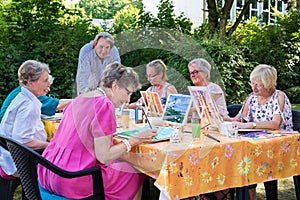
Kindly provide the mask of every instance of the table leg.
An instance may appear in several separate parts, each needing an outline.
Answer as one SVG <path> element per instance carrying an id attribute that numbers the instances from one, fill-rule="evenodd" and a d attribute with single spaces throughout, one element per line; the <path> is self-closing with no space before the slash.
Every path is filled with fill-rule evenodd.
<path id="1" fill-rule="evenodd" d="M 240 187 L 236 188 L 236 199 L 239 200 L 249 200 L 249 191 L 248 186 L 242 186 L 244 187 Z"/>
<path id="2" fill-rule="evenodd" d="M 278 200 L 278 187 L 277 189 L 278 181 L 276 180 L 271 180 L 273 181 L 264 182 L 264 184 L 266 195 L 266 199 L 269 200 Z"/>
<path id="3" fill-rule="evenodd" d="M 295 188 L 296 198 L 298 200 L 300 200 L 300 175 L 296 175 L 298 176 L 293 176 L 294 184 Z"/>

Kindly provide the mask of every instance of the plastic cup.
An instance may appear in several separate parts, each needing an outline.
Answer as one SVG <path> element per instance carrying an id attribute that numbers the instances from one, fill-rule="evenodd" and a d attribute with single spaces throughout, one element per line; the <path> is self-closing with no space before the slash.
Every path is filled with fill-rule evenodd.
<path id="1" fill-rule="evenodd" d="M 126 109 L 125 108 L 122 112 L 121 121 L 123 129 L 124 128 L 129 128 L 130 116 L 130 110 Z"/>
<path id="2" fill-rule="evenodd" d="M 221 135 L 229 136 L 229 135 L 232 131 L 232 122 L 223 122 L 222 124 L 221 122 L 221 127 L 220 131 Z"/>
<path id="3" fill-rule="evenodd" d="M 200 139 L 201 127 L 200 119 L 198 118 L 191 118 L 192 134 L 193 141 L 194 140 L 196 141 Z"/>
<path id="4" fill-rule="evenodd" d="M 238 134 L 238 126 L 236 124 L 232 124 L 231 127 L 230 131 L 229 129 L 228 132 L 228 137 L 233 138 L 237 138 Z"/>

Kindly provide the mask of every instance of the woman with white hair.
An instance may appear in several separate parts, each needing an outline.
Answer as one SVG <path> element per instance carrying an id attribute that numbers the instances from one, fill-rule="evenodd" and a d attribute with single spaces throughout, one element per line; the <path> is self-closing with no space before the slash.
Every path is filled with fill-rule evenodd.
<path id="1" fill-rule="evenodd" d="M 265 64 L 261 64 L 256 66 L 250 75 L 250 83 L 253 92 L 248 96 L 241 110 L 236 117 L 232 118 L 232 121 L 237 121 L 236 123 L 238 127 L 244 129 L 255 128 L 273 130 L 280 130 L 291 131 L 293 130 L 292 115 L 292 111 L 290 102 L 288 98 L 285 93 L 281 91 L 276 89 L 277 73 L 276 69 L 273 67 Z M 277 180 L 273 180 L 264 183 L 266 192 L 266 199 L 277 199 Z M 250 199 L 256 199 L 256 185 L 249 185 L 249 191 Z"/>
<path id="2" fill-rule="evenodd" d="M 209 90 L 213 99 L 215 100 L 217 106 L 220 113 L 222 117 L 227 119 L 228 117 L 228 113 L 226 105 L 225 96 L 223 91 L 220 86 L 214 83 L 210 82 L 210 76 L 211 66 L 209 62 L 204 59 L 200 58 L 197 58 L 190 61 L 188 65 L 190 78 L 195 86 L 206 86 Z"/>
<path id="3" fill-rule="evenodd" d="M 18 71 L 18 77 L 21 87 L 21 91 L 13 100 L 8 107 L 1 122 L 0 129 L 0 134 L 13 139 L 35 150 L 44 148 L 48 145 L 46 132 L 45 131 L 44 126 L 41 120 L 41 107 L 42 103 L 37 98 L 46 94 L 50 91 L 50 86 L 49 75 L 50 71 L 48 65 L 34 60 L 26 60 L 20 67 Z M 13 179 L 17 171 L 16 167 L 9 152 L 1 147 L 0 148 L 0 176 L 5 179 Z"/>

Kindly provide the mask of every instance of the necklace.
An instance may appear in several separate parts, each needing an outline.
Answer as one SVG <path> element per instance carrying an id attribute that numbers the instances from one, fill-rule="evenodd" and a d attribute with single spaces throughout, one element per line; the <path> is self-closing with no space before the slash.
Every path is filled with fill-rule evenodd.
<path id="1" fill-rule="evenodd" d="M 97 90 L 101 92 L 105 97 L 106 95 L 105 91 L 101 88 L 98 87 Z"/>

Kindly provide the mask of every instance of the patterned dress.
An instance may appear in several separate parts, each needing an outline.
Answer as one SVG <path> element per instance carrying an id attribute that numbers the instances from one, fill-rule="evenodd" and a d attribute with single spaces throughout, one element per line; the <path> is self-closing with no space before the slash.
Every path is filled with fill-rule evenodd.
<path id="1" fill-rule="evenodd" d="M 274 115 L 277 114 L 281 115 L 282 121 L 282 123 L 279 130 L 292 131 L 293 131 L 292 116 L 292 111 L 290 102 L 285 93 L 284 96 L 284 109 L 282 113 L 280 110 L 278 95 L 280 91 L 281 92 L 280 90 L 275 90 L 271 97 L 265 104 L 261 105 L 259 104 L 258 100 L 258 96 L 254 95 L 254 93 L 250 94 L 248 101 L 249 105 L 247 116 L 244 116 L 245 121 L 254 122 L 271 121 Z"/>

